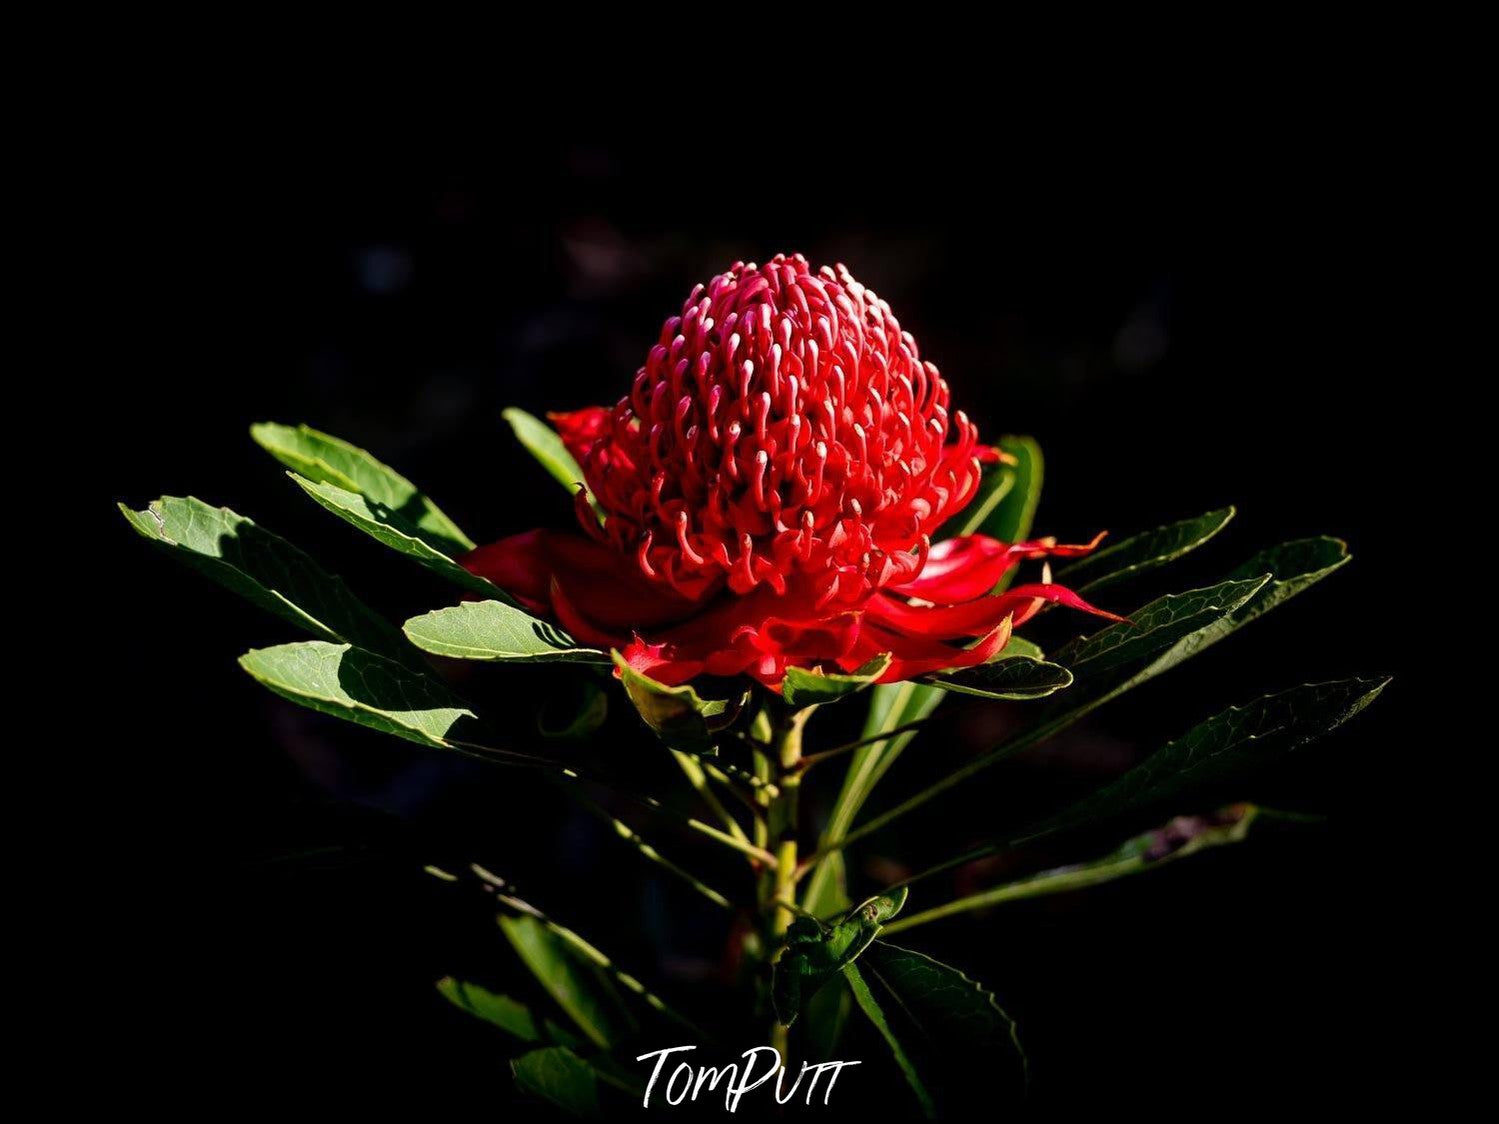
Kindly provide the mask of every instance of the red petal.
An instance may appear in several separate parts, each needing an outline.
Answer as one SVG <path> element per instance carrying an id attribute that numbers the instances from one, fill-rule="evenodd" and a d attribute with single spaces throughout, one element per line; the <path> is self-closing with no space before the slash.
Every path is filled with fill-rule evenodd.
<path id="1" fill-rule="evenodd" d="M 1004 648 L 1011 634 L 1011 622 L 1006 618 L 975 645 L 966 649 L 956 648 L 924 639 L 905 636 L 865 623 L 860 648 L 869 648 L 874 655 L 888 650 L 892 655 L 892 663 L 878 681 L 884 683 L 900 681 L 944 670 L 973 666 L 986 662 Z"/>
<path id="2" fill-rule="evenodd" d="M 575 458 L 581 462 L 607 427 L 610 410 L 604 407 L 587 407 L 573 412 L 551 412 L 547 416 L 561 437 L 564 445 Z"/>
<path id="3" fill-rule="evenodd" d="M 990 600 L 1004 604 L 1014 615 L 1015 626 L 1023 624 L 1037 613 L 1045 602 L 1052 602 L 1118 622 L 1127 619 L 1113 613 L 1097 608 L 1066 587 L 1049 583 L 1036 583 L 1016 587 Z"/>
<path id="4" fill-rule="evenodd" d="M 1011 545 L 986 535 L 972 535 L 946 540 L 932 546 L 926 565 L 914 580 L 893 588 L 894 592 L 942 604 L 950 604 L 972 600 L 992 591 L 1008 569 L 1022 561 L 1052 555 L 1068 557 L 1089 553 L 1103 538 L 1102 533 L 1089 544 L 1059 545 L 1050 537 Z"/>
<path id="5" fill-rule="evenodd" d="M 657 627 L 689 617 L 699 606 L 664 586 L 647 580 L 636 567 L 606 546 L 580 536 L 537 529 L 481 547 L 460 559 L 467 570 L 486 578 L 536 612 L 553 612 L 551 589 L 554 578 L 563 587 L 573 612 L 600 630 L 623 637 L 633 627 Z"/>
<path id="6" fill-rule="evenodd" d="M 1015 605 L 1004 598 L 983 596 L 961 604 L 946 606 L 914 606 L 882 593 L 872 598 L 866 607 L 868 618 L 886 628 L 903 635 L 943 639 L 974 636 L 986 633 L 1015 611 Z"/>
<path id="7" fill-rule="evenodd" d="M 679 661 L 665 654 L 665 645 L 645 643 L 637 634 L 620 653 L 632 669 L 666 686 L 676 686 L 686 682 L 703 672 L 702 661 Z"/>

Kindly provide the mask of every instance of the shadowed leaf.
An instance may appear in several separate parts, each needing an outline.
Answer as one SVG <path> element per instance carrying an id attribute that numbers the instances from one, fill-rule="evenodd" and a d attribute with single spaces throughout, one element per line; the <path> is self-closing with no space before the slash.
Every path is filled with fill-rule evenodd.
<path id="1" fill-rule="evenodd" d="M 1070 685 L 1073 680 L 1072 673 L 1062 666 L 1021 655 L 929 677 L 925 681 L 953 692 L 993 699 L 1025 700 L 1044 697 Z"/>
<path id="2" fill-rule="evenodd" d="M 889 1047 L 896 1064 L 916 1098 L 924 1119 L 936 1119 L 936 1106 L 919 1073 L 881 1005 L 856 965 L 850 964 L 843 969 L 843 975 L 858 1007 L 876 1029 Z"/>
<path id="3" fill-rule="evenodd" d="M 575 1117 L 592 1118 L 599 1114 L 597 1076 L 594 1068 L 566 1047 L 552 1046 L 532 1051 L 512 1060 L 511 1065 L 517 1088 L 528 1095 L 546 1102 Z"/>
<path id="4" fill-rule="evenodd" d="M 619 652 L 612 655 L 628 697 L 645 723 L 670 747 L 699 755 L 715 755 L 719 731 L 734 721 L 743 705 L 743 697 L 726 700 L 704 700 L 691 685 L 668 687 L 632 669 Z"/>
<path id="5" fill-rule="evenodd" d="M 227 508 L 213 507 L 195 498 L 161 497 L 139 512 L 119 504 L 122 514 L 140 534 L 227 589 L 322 639 L 345 642 L 407 662 L 415 657 L 397 630 L 355 597 L 340 578 L 324 571 L 308 554 Z"/>
<path id="6" fill-rule="evenodd" d="M 321 506 L 376 540 L 410 557 L 459 586 L 492 599 L 513 603 L 510 597 L 487 580 L 471 573 L 456 562 L 449 554 L 438 548 L 399 512 L 365 496 L 331 483 L 315 481 L 290 472 L 290 478 Z"/>
<path id="7" fill-rule="evenodd" d="M 1099 858 L 1046 871 L 984 890 L 897 920 L 884 930 L 887 936 L 928 923 L 967 912 L 987 909 L 1005 902 L 1077 890 L 1156 869 L 1158 867 L 1208 849 L 1243 841 L 1263 811 L 1253 804 L 1231 805 L 1209 816 L 1181 816 L 1160 827 L 1133 837 L 1111 852 Z"/>
<path id="8" fill-rule="evenodd" d="M 1235 508 L 1230 506 L 1133 536 L 1057 568 L 1057 580 L 1081 593 L 1095 592 L 1159 567 L 1186 554 L 1207 542 L 1226 526 L 1235 514 Z"/>

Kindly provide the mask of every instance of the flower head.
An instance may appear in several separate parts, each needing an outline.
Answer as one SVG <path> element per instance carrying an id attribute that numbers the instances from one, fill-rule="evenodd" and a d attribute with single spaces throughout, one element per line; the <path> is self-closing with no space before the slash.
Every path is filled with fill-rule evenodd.
<path id="1" fill-rule="evenodd" d="M 538 610 L 550 612 L 583 642 L 622 646 L 630 664 L 666 683 L 682 682 L 698 674 L 750 674 L 775 687 L 789 665 L 857 667 L 875 654 L 893 653 L 886 680 L 982 662 L 1002 648 L 1010 631 L 1049 600 L 1091 609 L 1073 594 L 1048 582 L 989 597 L 1004 572 L 1023 558 L 1084 552 L 1094 546 L 1059 547 L 1049 540 L 1009 545 L 980 535 L 932 543 L 932 533 L 973 499 L 981 482 L 981 462 L 998 459 L 963 412 L 951 410 L 949 386 L 883 301 L 840 266 L 814 273 L 800 254 L 761 265 L 740 263 L 692 292 L 679 314 L 668 319 L 627 394 L 612 408 L 597 407 L 551 417 L 583 472 L 578 518 L 592 541 L 541 531 L 480 548 L 465 563 Z M 966 649 L 944 641 L 980 636 Z"/>

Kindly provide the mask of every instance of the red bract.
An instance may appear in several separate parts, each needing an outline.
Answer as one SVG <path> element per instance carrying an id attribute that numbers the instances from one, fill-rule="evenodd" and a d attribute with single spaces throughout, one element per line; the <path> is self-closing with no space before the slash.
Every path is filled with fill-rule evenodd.
<path id="1" fill-rule="evenodd" d="M 668 319 L 629 393 L 616 404 L 551 417 L 583 471 L 577 512 L 587 537 L 538 529 L 475 550 L 464 563 L 538 612 L 549 614 L 583 643 L 619 648 L 632 666 L 662 683 L 678 684 L 701 674 L 747 674 L 777 688 L 787 666 L 853 669 L 884 652 L 893 654 L 885 682 L 985 662 L 1003 648 L 1011 631 L 1050 601 L 1101 614 L 1061 585 L 1039 582 L 990 597 L 1002 574 L 1022 560 L 1085 553 L 1096 545 L 1059 546 L 1049 539 L 1010 545 L 979 534 L 932 543 L 932 533 L 973 499 L 981 483 L 981 461 L 998 459 L 963 412 L 949 410 L 949 387 L 881 300 L 841 267 L 812 273 L 801 255 L 734 267 L 693 291 L 680 315 Z"/>

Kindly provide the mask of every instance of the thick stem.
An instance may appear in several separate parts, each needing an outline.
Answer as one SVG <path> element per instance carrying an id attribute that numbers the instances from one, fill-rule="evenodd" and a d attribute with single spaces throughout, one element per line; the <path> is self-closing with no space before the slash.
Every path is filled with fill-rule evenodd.
<path id="1" fill-rule="evenodd" d="M 810 707 L 783 716 L 775 728 L 769 749 L 778 789 L 768 808 L 769 841 L 776 856 L 769 900 L 769 942 L 772 963 L 779 957 L 781 944 L 795 914 L 798 847 L 797 835 L 803 728 L 812 711 Z M 779 1052 L 783 1061 L 787 1061 L 788 1028 L 777 1021 L 772 1024 L 770 1042 Z"/>
<path id="2" fill-rule="evenodd" d="M 772 800 L 769 810 L 770 841 L 777 859 L 773 885 L 770 930 L 773 942 L 778 943 L 785 933 L 793 917 L 798 849 L 797 831 L 803 727 L 810 712 L 809 708 L 791 714 L 775 734 L 772 746 L 777 772 L 778 795 Z"/>

